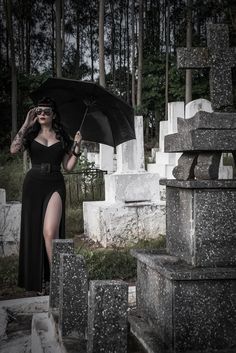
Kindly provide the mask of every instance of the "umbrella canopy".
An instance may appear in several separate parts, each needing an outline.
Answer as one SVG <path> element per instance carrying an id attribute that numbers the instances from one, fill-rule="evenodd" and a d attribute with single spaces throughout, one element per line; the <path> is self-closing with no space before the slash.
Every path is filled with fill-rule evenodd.
<path id="1" fill-rule="evenodd" d="M 35 104 L 44 97 L 49 97 L 55 101 L 61 121 L 68 133 L 73 136 L 79 129 L 84 140 L 106 144 L 112 146 L 116 146 L 124 142 L 135 138 L 134 123 L 134 113 L 133 108 L 121 99 L 104 88 L 93 82 L 82 81 L 60 78 L 49 78 L 37 89 L 29 95 Z"/>

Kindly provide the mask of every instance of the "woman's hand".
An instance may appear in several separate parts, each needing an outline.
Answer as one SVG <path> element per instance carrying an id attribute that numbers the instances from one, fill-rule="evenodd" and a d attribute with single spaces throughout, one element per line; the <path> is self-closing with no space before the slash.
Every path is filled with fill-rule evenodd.
<path id="1" fill-rule="evenodd" d="M 30 109 L 27 114 L 24 124 L 24 126 L 26 126 L 28 128 L 34 125 L 35 122 L 37 121 L 36 108 L 32 108 L 34 109 Z"/>
<path id="2" fill-rule="evenodd" d="M 81 144 L 80 143 L 82 140 L 82 136 L 80 132 L 81 131 L 77 131 L 75 135 L 74 140 L 77 144 Z"/>

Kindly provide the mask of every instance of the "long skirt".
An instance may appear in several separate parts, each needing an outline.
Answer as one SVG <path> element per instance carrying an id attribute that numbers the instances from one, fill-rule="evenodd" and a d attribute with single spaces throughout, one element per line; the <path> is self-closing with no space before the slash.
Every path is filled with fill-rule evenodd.
<path id="1" fill-rule="evenodd" d="M 43 282 L 49 281 L 50 277 L 50 268 L 45 245 L 43 233 L 44 218 L 49 200 L 54 192 L 58 192 L 62 201 L 62 214 L 58 238 L 65 238 L 65 197 L 66 193 L 63 175 L 59 172 L 55 172 L 48 174 L 43 174 L 36 170 L 31 169 L 27 174 L 24 180 L 23 186 L 22 199 L 21 226 L 19 261 L 18 286 L 24 288 L 29 291 L 42 291 Z"/>

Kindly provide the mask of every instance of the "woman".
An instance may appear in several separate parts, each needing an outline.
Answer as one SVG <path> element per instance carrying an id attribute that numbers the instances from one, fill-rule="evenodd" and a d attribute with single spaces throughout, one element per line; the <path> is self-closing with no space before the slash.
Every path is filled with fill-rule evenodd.
<path id="1" fill-rule="evenodd" d="M 64 222 L 65 218 L 65 189 L 64 178 L 60 171 L 61 162 L 66 171 L 70 171 L 75 167 L 79 153 L 82 137 L 79 131 L 75 134 L 74 144 L 65 132 L 59 121 L 59 116 L 56 111 L 56 107 L 54 103 L 51 99 L 46 97 L 39 102 L 36 108 L 31 109 L 26 116 L 26 120 L 14 139 L 10 148 L 11 153 L 17 153 L 23 147 L 28 150 L 31 159 L 32 167 L 26 175 L 24 180 L 22 198 L 21 231 L 20 244 L 18 285 L 28 290 L 30 290 L 42 292 L 43 285 L 49 281 L 52 252 L 52 240 L 56 238 L 65 238 Z"/>

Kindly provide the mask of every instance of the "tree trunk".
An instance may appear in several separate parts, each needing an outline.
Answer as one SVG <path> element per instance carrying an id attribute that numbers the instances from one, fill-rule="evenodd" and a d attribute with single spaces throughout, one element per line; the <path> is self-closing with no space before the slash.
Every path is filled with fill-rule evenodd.
<path id="1" fill-rule="evenodd" d="M 192 44 L 192 0 L 187 0 L 187 25 L 186 40 L 186 44 L 187 48 L 191 48 Z M 190 69 L 186 69 L 186 85 L 185 98 L 185 102 L 186 104 L 190 102 L 192 99 L 192 70 Z"/>
<path id="2" fill-rule="evenodd" d="M 31 0 L 28 0 L 27 3 L 27 7 L 26 24 L 26 73 L 29 74 L 31 69 L 31 54 L 30 50 L 31 38 Z"/>
<path id="3" fill-rule="evenodd" d="M 116 40 L 115 42 L 116 34 L 116 30 L 114 16 L 114 5 L 113 0 L 110 4 L 111 22 L 111 70 L 112 74 L 113 86 L 115 89 L 116 85 L 116 73 L 115 56 L 115 46 Z"/>
<path id="4" fill-rule="evenodd" d="M 143 59 L 143 0 L 139 0 L 139 27 L 138 46 L 138 74 L 137 93 L 137 107 L 141 107 L 142 101 L 142 79 Z"/>
<path id="5" fill-rule="evenodd" d="M 129 27 L 129 0 L 127 0 L 127 5 L 126 12 L 127 10 L 126 17 L 126 28 L 127 46 L 127 84 L 126 88 L 127 96 L 127 102 L 130 102 L 130 44 Z"/>
<path id="6" fill-rule="evenodd" d="M 80 72 L 79 74 L 80 66 L 80 33 L 79 16 L 79 6 L 77 2 L 76 15 L 76 54 L 75 70 L 75 74 L 77 78 L 80 78 Z"/>
<path id="7" fill-rule="evenodd" d="M 165 84 L 165 120 L 168 120 L 168 94 L 169 76 L 169 53 L 170 33 L 169 8 L 169 0 L 166 0 L 166 12 L 167 10 L 166 17 L 166 65 Z"/>
<path id="8" fill-rule="evenodd" d="M 52 1 L 51 8 L 51 18 L 52 28 L 51 26 L 52 33 L 51 50 L 52 69 L 52 75 L 54 78 L 55 70 L 55 39 L 55 25 L 54 12 L 54 8 L 53 3 Z"/>
<path id="9" fill-rule="evenodd" d="M 58 77 L 62 77 L 62 48 L 61 29 L 61 21 L 62 9 L 61 4 L 62 6 L 61 0 L 56 0 L 55 5 L 56 3 L 56 76 Z"/>
<path id="10" fill-rule="evenodd" d="M 131 6 L 131 39 L 132 51 L 131 55 L 132 75 L 132 86 L 131 90 L 132 98 L 132 106 L 134 107 L 136 106 L 135 97 L 135 24 L 135 16 L 134 5 L 135 0 L 130 0 L 132 1 Z"/>
<path id="11" fill-rule="evenodd" d="M 104 52 L 104 18 L 105 4 L 105 0 L 99 0 L 99 82 L 104 88 L 105 86 L 105 71 Z"/>
<path id="12" fill-rule="evenodd" d="M 90 17 L 89 21 L 90 25 L 90 45 L 91 61 L 91 80 L 94 81 L 94 61 L 93 44 L 93 30 L 92 15 L 92 11 L 90 11 Z"/>
<path id="13" fill-rule="evenodd" d="M 16 70 L 15 53 L 15 46 L 13 32 L 12 13 L 11 4 L 11 0 L 7 0 L 6 5 L 7 30 L 10 43 L 10 52 L 11 74 L 11 96 L 12 118 L 12 125 L 11 138 L 13 139 L 17 132 L 17 74 Z"/>

